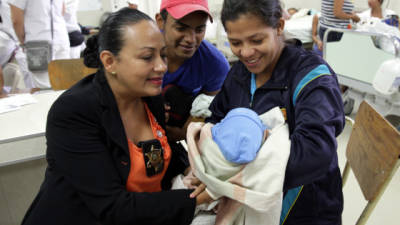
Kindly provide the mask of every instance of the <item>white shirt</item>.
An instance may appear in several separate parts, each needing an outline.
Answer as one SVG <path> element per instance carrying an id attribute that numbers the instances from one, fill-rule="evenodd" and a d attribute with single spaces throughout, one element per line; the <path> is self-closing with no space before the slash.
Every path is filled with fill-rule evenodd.
<path id="1" fill-rule="evenodd" d="M 64 18 L 65 20 L 68 33 L 75 31 L 79 31 L 81 30 L 78 24 L 77 16 L 77 12 L 79 5 L 79 0 L 65 0 L 65 11 Z"/>
<path id="2" fill-rule="evenodd" d="M 11 19 L 10 7 L 8 3 L 3 1 L 1 1 L 0 4 L 0 13 L 2 20 L 2 25 L 0 26 L 0 30 L 1 29 L 11 35 L 17 43 L 18 41 L 16 34 L 15 34 Z"/>
<path id="3" fill-rule="evenodd" d="M 363 11 L 364 12 L 358 14 L 358 16 L 359 16 L 361 20 L 365 20 L 366 19 L 371 18 L 371 9 L 370 9 Z M 397 14 L 393 11 L 388 9 L 383 9 L 382 7 L 382 15 L 383 19 L 387 17 L 388 16 L 392 15 L 396 15 Z"/>
<path id="4" fill-rule="evenodd" d="M 53 45 L 63 45 L 67 44 L 69 47 L 69 42 L 68 33 L 66 27 L 65 21 L 62 15 L 62 11 L 64 0 L 8 0 L 8 3 L 13 5 L 18 8 L 25 11 L 24 12 L 25 41 L 40 40 L 45 40 L 52 41 L 51 26 L 51 15 L 50 17 L 51 8 L 52 6 L 53 24 Z"/>

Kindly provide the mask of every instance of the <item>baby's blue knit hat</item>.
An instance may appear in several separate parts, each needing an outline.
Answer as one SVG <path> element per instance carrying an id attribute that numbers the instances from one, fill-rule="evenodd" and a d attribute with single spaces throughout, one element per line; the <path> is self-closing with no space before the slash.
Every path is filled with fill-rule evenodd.
<path id="1" fill-rule="evenodd" d="M 212 133 L 213 139 L 219 147 L 226 160 L 234 163 L 241 164 L 247 163 L 254 160 L 261 146 L 264 133 L 266 127 L 258 116 L 257 113 L 250 109 L 246 108 L 235 108 L 229 112 L 223 120 L 212 127 Z"/>

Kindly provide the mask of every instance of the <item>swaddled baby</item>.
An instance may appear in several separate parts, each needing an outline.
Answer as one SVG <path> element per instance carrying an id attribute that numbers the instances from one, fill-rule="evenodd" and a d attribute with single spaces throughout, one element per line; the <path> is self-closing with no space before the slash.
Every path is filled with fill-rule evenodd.
<path id="1" fill-rule="evenodd" d="M 222 121 L 214 125 L 212 124 L 205 124 L 202 129 L 202 135 L 208 136 L 212 136 L 212 142 L 208 142 L 207 146 L 203 146 L 202 158 L 206 173 L 213 175 L 217 179 L 225 181 L 231 178 L 242 169 L 244 165 L 254 160 L 262 144 L 267 136 L 267 129 L 257 114 L 253 110 L 246 108 L 237 108 L 230 111 Z M 212 204 L 210 205 L 201 205 L 196 208 L 196 215 L 192 224 L 214 224 L 215 216 L 210 210 L 216 205 Z M 181 176 L 176 178 L 173 185 L 173 189 L 184 188 L 196 188 L 190 184 L 194 177 L 190 172 L 186 177 Z M 219 197 L 213 195 L 215 199 Z M 209 192 L 211 196 L 213 194 Z"/>
<path id="2" fill-rule="evenodd" d="M 275 107 L 259 116 L 249 109 L 239 108 L 231 110 L 220 123 L 214 125 L 210 123 L 191 123 L 188 128 L 187 137 L 190 164 L 193 172 L 206 186 L 206 190 L 213 199 L 220 199 L 215 224 L 248 224 L 252 225 L 263 224 L 279 224 L 281 214 L 283 186 L 287 162 L 291 146 L 288 126 L 285 122 L 285 118 L 280 108 Z M 268 127 L 268 139 L 266 132 Z"/>
<path id="3" fill-rule="evenodd" d="M 210 173 L 221 180 L 227 180 L 235 174 L 242 168 L 242 164 L 249 163 L 255 159 L 262 144 L 267 136 L 266 127 L 257 114 L 253 110 L 246 108 L 235 108 L 228 113 L 225 118 L 211 128 L 212 138 L 215 143 L 209 143 L 210 147 L 202 148 L 203 162 L 207 173 Z"/>

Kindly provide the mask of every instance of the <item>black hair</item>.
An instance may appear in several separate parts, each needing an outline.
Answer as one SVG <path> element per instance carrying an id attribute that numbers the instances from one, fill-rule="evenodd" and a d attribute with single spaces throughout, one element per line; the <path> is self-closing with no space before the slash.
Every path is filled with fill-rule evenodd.
<path id="1" fill-rule="evenodd" d="M 161 18 L 162 18 L 164 22 L 166 22 L 168 15 L 168 11 L 165 9 L 164 9 L 160 12 Z"/>
<path id="2" fill-rule="evenodd" d="M 87 40 L 86 47 L 83 54 L 84 56 L 84 64 L 89 67 L 94 68 L 101 68 L 102 64 L 99 57 L 101 51 L 108 50 L 116 56 L 118 55 L 123 46 L 124 28 L 128 25 L 139 23 L 143 20 L 153 21 L 149 16 L 138 10 L 125 7 L 109 15 L 102 25 L 98 34 L 91 37 Z"/>
<path id="3" fill-rule="evenodd" d="M 275 28 L 279 27 L 279 21 L 282 16 L 282 9 L 281 4 L 279 0 L 224 0 L 223 6 L 221 14 L 221 20 L 224 27 L 226 30 L 226 21 L 233 21 L 238 19 L 242 15 L 249 13 L 259 17 L 266 25 Z"/>

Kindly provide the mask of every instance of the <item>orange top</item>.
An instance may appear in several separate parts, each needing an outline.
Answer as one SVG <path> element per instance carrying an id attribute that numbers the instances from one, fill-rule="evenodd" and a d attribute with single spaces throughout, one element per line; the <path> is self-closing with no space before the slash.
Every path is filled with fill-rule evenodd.
<path id="1" fill-rule="evenodd" d="M 171 159 L 171 150 L 166 138 L 164 129 L 159 125 L 151 112 L 145 103 L 145 108 L 149 119 L 154 137 L 160 141 L 161 145 L 164 150 L 164 168 L 162 172 L 153 176 L 149 177 L 146 174 L 146 168 L 143 154 L 142 149 L 135 145 L 132 141 L 128 139 L 128 143 L 130 155 L 131 165 L 129 174 L 128 179 L 126 185 L 127 190 L 133 192 L 157 192 L 161 191 L 161 182 L 168 167 Z"/>

